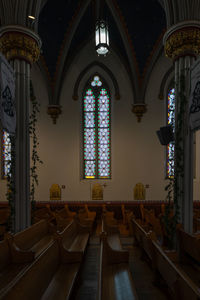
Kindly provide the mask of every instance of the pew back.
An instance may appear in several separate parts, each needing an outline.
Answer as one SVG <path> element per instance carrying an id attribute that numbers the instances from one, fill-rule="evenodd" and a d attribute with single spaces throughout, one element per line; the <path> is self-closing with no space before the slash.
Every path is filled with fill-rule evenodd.
<path id="1" fill-rule="evenodd" d="M 7 240 L 2 240 L 4 241 L 0 241 L 0 271 L 2 271 L 5 267 L 11 263 L 11 259 L 9 246 Z"/>
<path id="2" fill-rule="evenodd" d="M 45 291 L 59 265 L 59 249 L 58 244 L 55 240 L 46 250 L 42 255 L 38 257 L 25 273 L 18 281 L 7 293 L 3 299 L 9 300 L 18 299 L 24 300 L 28 299 L 30 300 L 41 299 L 42 295 Z"/>
<path id="3" fill-rule="evenodd" d="M 34 245 L 46 235 L 49 234 L 49 228 L 48 221 L 46 220 L 42 220 L 34 224 L 28 228 L 14 235 L 14 241 L 19 248 L 23 250 L 31 249 Z"/>

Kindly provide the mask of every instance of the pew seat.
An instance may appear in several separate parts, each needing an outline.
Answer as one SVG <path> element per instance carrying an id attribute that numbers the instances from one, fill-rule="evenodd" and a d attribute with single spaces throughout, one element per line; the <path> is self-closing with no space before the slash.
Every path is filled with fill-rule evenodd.
<path id="1" fill-rule="evenodd" d="M 72 293 L 74 284 L 78 274 L 80 267 L 80 263 L 76 263 L 66 264 L 60 262 L 60 254 L 58 242 L 55 239 L 42 254 L 34 260 L 34 261 L 16 283 L 11 286 L 6 292 L 1 299 L 10 300 L 18 299 L 22 300 L 26 300 L 45 299 L 52 300 L 56 299 L 60 300 L 69 299 Z"/>
<path id="2" fill-rule="evenodd" d="M 90 227 L 82 225 L 75 220 L 74 220 L 61 232 L 57 232 L 55 235 L 59 243 L 61 256 L 62 261 L 66 262 L 70 262 L 70 260 L 74 262 L 79 262 L 81 261 L 87 246 L 89 238 L 90 228 Z M 73 252 L 73 257 L 72 255 Z"/>

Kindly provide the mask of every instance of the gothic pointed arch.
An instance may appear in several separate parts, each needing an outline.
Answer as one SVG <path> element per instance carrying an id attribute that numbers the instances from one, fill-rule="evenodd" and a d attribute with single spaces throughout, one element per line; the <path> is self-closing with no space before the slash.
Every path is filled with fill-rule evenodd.
<path id="1" fill-rule="evenodd" d="M 93 62 L 85 67 L 79 75 L 75 83 L 73 91 L 73 96 L 72 96 L 74 100 L 78 100 L 78 94 L 80 83 L 83 78 L 90 70 L 96 66 L 97 67 L 99 67 L 107 73 L 111 80 L 112 81 L 115 93 L 115 99 L 118 100 L 120 99 L 120 92 L 118 84 L 116 79 L 114 75 L 110 69 L 107 66 L 100 62 L 96 61 Z"/>

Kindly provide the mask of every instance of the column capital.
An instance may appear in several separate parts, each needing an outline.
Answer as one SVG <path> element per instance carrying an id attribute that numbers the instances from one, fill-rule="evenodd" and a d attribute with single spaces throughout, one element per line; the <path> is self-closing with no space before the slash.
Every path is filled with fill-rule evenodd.
<path id="1" fill-rule="evenodd" d="M 135 103 L 137 104 L 133 104 L 132 108 L 132 112 L 136 115 L 138 123 L 142 121 L 141 120 L 143 116 L 143 114 L 147 112 L 147 108 L 146 104 L 142 103 Z"/>
<path id="2" fill-rule="evenodd" d="M 50 115 L 53 121 L 53 124 L 57 124 L 56 123 L 58 117 L 61 113 L 62 112 L 61 107 L 60 105 L 49 105 L 47 109 L 47 114 Z"/>
<path id="3" fill-rule="evenodd" d="M 177 24 L 169 28 L 169 30 L 165 33 L 163 41 L 164 41 L 165 53 L 166 56 L 174 60 L 182 56 L 192 56 L 196 57 L 196 56 L 200 55 L 200 22 L 196 21 L 186 21 Z"/>
<path id="4" fill-rule="evenodd" d="M 0 52 L 2 52 L 7 59 L 9 61 L 15 59 L 21 59 L 26 61 L 31 64 L 39 59 L 40 54 L 41 42 L 40 38 L 39 37 L 36 33 L 29 29 L 25 27 L 16 25 L 8 25 L 10 26 L 5 26 L 0 28 Z"/>

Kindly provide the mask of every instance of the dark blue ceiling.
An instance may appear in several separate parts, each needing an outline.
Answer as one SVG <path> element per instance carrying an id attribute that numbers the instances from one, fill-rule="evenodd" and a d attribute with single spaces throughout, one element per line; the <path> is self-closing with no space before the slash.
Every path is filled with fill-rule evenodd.
<path id="1" fill-rule="evenodd" d="M 123 16 L 136 53 L 136 57 L 141 75 L 147 60 L 156 42 L 166 26 L 165 14 L 163 9 L 160 5 L 157 0 L 114 0 L 116 1 Z M 59 0 L 57 6 L 55 4 L 55 0 L 48 0 L 40 15 L 38 31 L 43 43 L 42 50 L 50 74 L 53 78 L 61 45 L 71 20 L 77 9 L 78 5 L 82 3 L 85 0 Z M 82 19 L 72 40 L 69 53 L 68 58 L 80 49 L 83 44 L 94 36 L 94 24 L 95 20 L 94 13 L 94 0 L 88 7 L 85 14 Z M 115 48 L 128 66 L 128 61 L 123 43 L 116 24 L 107 6 L 105 8 L 105 15 L 107 16 L 109 27 L 111 47 Z"/>

